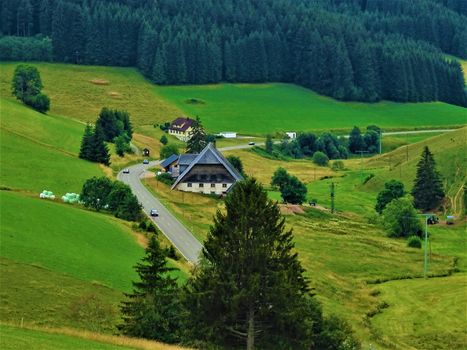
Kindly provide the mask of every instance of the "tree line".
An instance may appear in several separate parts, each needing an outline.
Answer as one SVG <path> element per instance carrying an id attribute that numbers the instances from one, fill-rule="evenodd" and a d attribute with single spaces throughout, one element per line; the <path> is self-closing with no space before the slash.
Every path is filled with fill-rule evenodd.
<path id="1" fill-rule="evenodd" d="M 457 60 L 446 58 L 445 53 L 467 58 L 467 20 L 464 7 L 453 1 L 417 0 L 408 2 L 400 0 L 386 2 L 375 0 L 268 0 L 264 1 L 242 0 L 235 1 L 189 0 L 134 1 L 130 0 L 4 0 L 0 7 L 1 30 L 3 35 L 29 37 L 39 34 L 52 38 L 53 59 L 64 62 L 138 67 L 145 76 L 159 84 L 200 84 L 224 81 L 233 82 L 263 82 L 276 81 L 296 83 L 337 99 L 375 102 L 383 99 L 405 102 L 433 101 L 438 100 L 466 107 L 467 102 L 462 71 Z M 14 45 L 39 45 L 38 40 L 20 41 L 7 39 L 2 41 L 7 52 L 18 52 Z"/>

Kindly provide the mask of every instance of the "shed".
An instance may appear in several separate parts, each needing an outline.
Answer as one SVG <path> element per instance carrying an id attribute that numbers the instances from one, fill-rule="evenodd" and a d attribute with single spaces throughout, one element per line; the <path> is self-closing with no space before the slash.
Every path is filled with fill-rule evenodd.
<path id="1" fill-rule="evenodd" d="M 224 132 L 220 132 L 219 135 L 225 138 L 237 138 L 237 133 L 232 131 L 226 131 Z"/>
<path id="2" fill-rule="evenodd" d="M 149 156 L 150 154 L 150 150 L 147 148 L 145 148 L 142 150 L 143 156 Z"/>

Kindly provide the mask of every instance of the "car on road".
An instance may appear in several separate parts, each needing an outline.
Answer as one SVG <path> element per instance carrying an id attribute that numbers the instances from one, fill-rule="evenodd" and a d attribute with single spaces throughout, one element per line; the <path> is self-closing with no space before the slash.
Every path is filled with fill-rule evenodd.
<path id="1" fill-rule="evenodd" d="M 159 215 L 158 211 L 155 209 L 151 209 L 150 212 L 150 216 L 154 217 L 158 217 Z"/>
<path id="2" fill-rule="evenodd" d="M 143 164 L 149 164 L 149 160 L 148 159 L 144 159 L 143 162 Z"/>
<path id="3" fill-rule="evenodd" d="M 125 174 L 129 174 L 130 172 L 130 170 L 128 169 L 124 169 L 123 172 Z"/>
<path id="4" fill-rule="evenodd" d="M 249 145 L 253 145 L 251 146 L 255 145 L 255 142 L 251 141 L 247 144 Z"/>

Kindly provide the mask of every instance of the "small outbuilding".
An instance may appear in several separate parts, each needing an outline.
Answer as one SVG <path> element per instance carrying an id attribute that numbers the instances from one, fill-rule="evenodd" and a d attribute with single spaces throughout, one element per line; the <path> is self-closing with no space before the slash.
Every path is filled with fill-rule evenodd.
<path id="1" fill-rule="evenodd" d="M 142 150 L 143 156 L 149 156 L 150 154 L 150 150 L 147 148 L 145 148 Z"/>
<path id="2" fill-rule="evenodd" d="M 291 139 L 295 139 L 297 136 L 296 132 L 286 132 L 286 135 Z"/>
<path id="3" fill-rule="evenodd" d="M 224 132 L 220 132 L 219 135 L 225 138 L 237 138 L 237 133 L 235 132 L 230 131 L 226 131 Z"/>

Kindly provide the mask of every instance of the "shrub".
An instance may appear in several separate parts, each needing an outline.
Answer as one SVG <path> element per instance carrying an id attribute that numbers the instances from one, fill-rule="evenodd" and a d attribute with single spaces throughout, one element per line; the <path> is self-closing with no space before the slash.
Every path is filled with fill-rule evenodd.
<path id="1" fill-rule="evenodd" d="M 160 142 L 164 145 L 166 145 L 168 142 L 167 136 L 166 135 L 162 135 L 160 139 Z"/>
<path id="2" fill-rule="evenodd" d="M 157 234 L 157 231 L 155 226 L 152 222 L 148 222 L 147 225 L 146 231 L 152 233 Z"/>
<path id="3" fill-rule="evenodd" d="M 146 221 L 141 221 L 138 226 L 138 228 L 142 230 L 146 230 L 147 228 Z"/>
<path id="4" fill-rule="evenodd" d="M 173 245 L 171 245 L 167 248 L 166 249 L 166 253 L 167 257 L 172 259 L 175 260 L 179 260 L 179 256 L 178 256 L 176 251 Z"/>
<path id="5" fill-rule="evenodd" d="M 384 221 L 384 225 L 390 237 L 407 237 L 412 235 L 416 235 L 420 236 L 422 233 L 422 226 L 416 211 L 411 202 L 408 198 L 399 198 L 391 201 L 386 207 L 383 212 Z"/>
<path id="6" fill-rule="evenodd" d="M 50 108 L 50 100 L 48 96 L 44 94 L 40 93 L 38 93 L 38 94 L 30 96 L 28 96 L 24 98 L 24 102 L 25 104 L 42 113 L 43 113 L 47 112 Z"/>
<path id="7" fill-rule="evenodd" d="M 335 171 L 345 170 L 344 169 L 344 165 L 343 161 L 339 160 L 337 160 L 333 162 L 331 168 Z"/>
<path id="8" fill-rule="evenodd" d="M 169 157 L 174 154 L 177 154 L 178 156 L 179 152 L 178 147 L 174 144 L 168 144 L 164 146 L 163 146 L 160 151 L 160 157 L 161 159 L 165 159 Z"/>
<path id="9" fill-rule="evenodd" d="M 318 165 L 321 166 L 325 166 L 328 164 L 329 160 L 328 156 L 322 152 L 318 151 L 313 154 L 313 162 Z"/>
<path id="10" fill-rule="evenodd" d="M 170 173 L 161 173 L 161 174 L 156 176 L 156 178 L 157 180 L 170 186 L 171 185 L 173 184 L 175 180 L 174 179 Z"/>
<path id="11" fill-rule="evenodd" d="M 409 237 L 408 236 L 407 242 L 407 246 L 413 248 L 421 248 L 422 246 L 422 242 L 420 238 L 420 237 L 413 235 Z"/>
<path id="12" fill-rule="evenodd" d="M 363 181 L 362 185 L 363 184 L 364 185 L 374 177 L 374 174 L 370 173 L 372 174 L 368 174 Z"/>

